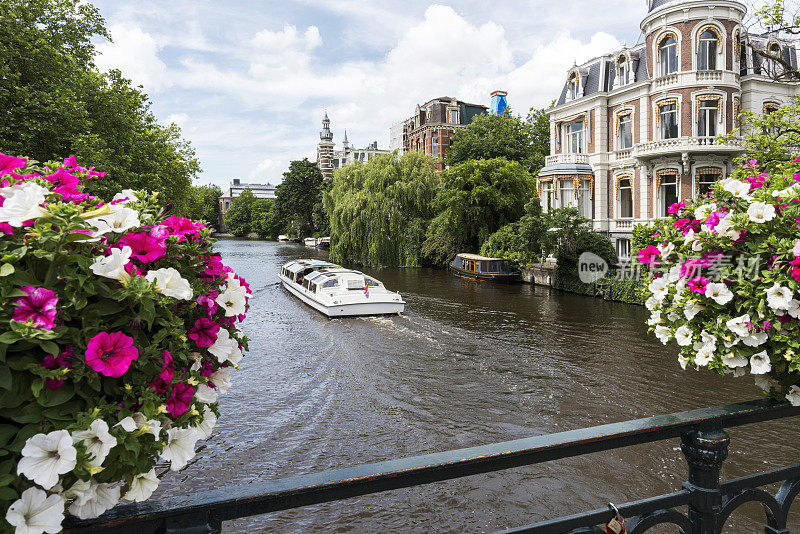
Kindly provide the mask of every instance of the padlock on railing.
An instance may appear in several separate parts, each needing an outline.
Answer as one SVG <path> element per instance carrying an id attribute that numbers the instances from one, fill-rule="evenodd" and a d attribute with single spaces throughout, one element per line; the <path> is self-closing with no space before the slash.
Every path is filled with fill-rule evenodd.
<path id="1" fill-rule="evenodd" d="M 625 526 L 625 520 L 619 512 L 617 508 L 613 503 L 609 502 L 608 505 L 615 513 L 615 517 L 610 520 L 605 526 L 606 532 L 608 534 L 627 534 Z"/>

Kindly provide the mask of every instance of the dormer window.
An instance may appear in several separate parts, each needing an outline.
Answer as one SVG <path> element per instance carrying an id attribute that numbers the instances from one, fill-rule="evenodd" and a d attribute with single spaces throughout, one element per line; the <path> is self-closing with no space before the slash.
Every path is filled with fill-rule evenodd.
<path id="1" fill-rule="evenodd" d="M 780 64 L 777 60 L 773 59 L 765 59 L 765 69 L 768 76 L 776 77 L 781 74 L 781 68 Z M 781 48 L 779 44 L 774 43 L 768 47 L 768 55 L 772 57 L 781 57 Z"/>
<path id="2" fill-rule="evenodd" d="M 678 68 L 677 51 L 677 43 L 673 35 L 668 35 L 660 41 L 659 50 L 661 74 L 663 76 L 677 72 Z"/>
<path id="3" fill-rule="evenodd" d="M 573 75 L 570 79 L 569 84 L 569 89 L 570 99 L 573 100 L 579 98 L 579 81 L 577 75 Z"/>
<path id="4" fill-rule="evenodd" d="M 717 53 L 719 42 L 718 35 L 710 28 L 703 31 L 699 38 L 698 46 L 697 69 L 700 71 L 708 71 L 717 70 Z"/>
<path id="5" fill-rule="evenodd" d="M 618 61 L 618 85 L 627 85 L 630 81 L 630 72 L 628 66 L 628 62 L 625 56 L 621 56 Z"/>

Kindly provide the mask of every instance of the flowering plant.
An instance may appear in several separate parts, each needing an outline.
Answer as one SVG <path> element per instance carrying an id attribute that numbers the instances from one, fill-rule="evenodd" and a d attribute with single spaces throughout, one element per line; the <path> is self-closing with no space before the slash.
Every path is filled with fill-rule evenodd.
<path id="1" fill-rule="evenodd" d="M 6 524 L 3 530 L 34 534 L 59 532 L 65 512 L 81 518 L 97 517 L 122 499 L 142 502 L 159 486 L 154 463 L 167 460 L 172 470 L 180 470 L 194 457 L 196 441 L 209 438 L 217 417 L 217 397 L 229 388 L 231 370 L 237 366 L 248 341 L 235 327 L 244 317 L 250 292 L 247 283 L 212 253 L 211 231 L 204 225 L 179 216 L 165 216 L 154 195 L 126 190 L 107 203 L 83 192 L 83 184 L 104 174 L 78 165 L 73 157 L 38 168 L 33 162 L 0 154 L 0 419 L 0 499 Z"/>
<path id="2" fill-rule="evenodd" d="M 680 347 L 679 362 L 684 369 L 688 365 L 734 376 L 753 375 L 757 385 L 774 398 L 800 405 L 800 298 L 800 171 L 800 157 L 768 174 L 760 171 L 756 160 L 747 161 L 728 178 L 717 182 L 709 195 L 675 204 L 669 208 L 670 215 L 653 235 L 652 244 L 639 252 L 638 261 L 648 265 L 653 273 L 646 304 L 651 313 L 648 325 L 664 344 L 674 339 Z"/>

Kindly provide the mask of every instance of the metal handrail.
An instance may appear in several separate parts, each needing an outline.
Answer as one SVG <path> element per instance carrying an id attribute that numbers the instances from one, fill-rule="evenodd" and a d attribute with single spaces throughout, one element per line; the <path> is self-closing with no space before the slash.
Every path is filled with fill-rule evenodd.
<path id="1" fill-rule="evenodd" d="M 192 530 L 192 532 L 214 532 L 223 521 L 344 499 L 352 497 L 540 463 L 682 436 L 800 415 L 800 408 L 764 399 L 650 417 L 498 443 L 355 466 L 242 486 L 227 487 L 184 496 L 119 506 L 96 519 L 81 520 L 71 517 L 65 523 L 65 532 L 77 534 L 87 532 L 156 532 L 173 525 L 169 532 L 181 532 L 188 525 L 195 529 L 202 525 L 210 525 L 207 530 Z M 671 494 L 673 499 L 683 499 L 684 491 Z"/>

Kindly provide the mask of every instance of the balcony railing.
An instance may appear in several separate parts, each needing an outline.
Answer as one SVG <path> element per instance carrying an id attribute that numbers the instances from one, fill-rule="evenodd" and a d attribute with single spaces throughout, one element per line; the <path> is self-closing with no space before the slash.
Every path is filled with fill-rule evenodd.
<path id="1" fill-rule="evenodd" d="M 571 164 L 584 163 L 588 163 L 588 157 L 586 154 L 572 153 L 564 153 L 560 154 L 557 154 L 546 156 L 546 165 L 553 165 L 561 163 Z"/>
<path id="2" fill-rule="evenodd" d="M 696 71 L 696 79 L 698 82 L 713 81 L 721 81 L 723 77 L 723 73 L 720 71 Z"/>
<path id="3" fill-rule="evenodd" d="M 655 79 L 654 82 L 656 89 L 673 85 L 678 83 L 679 77 L 678 73 L 673 73 Z"/>
<path id="4" fill-rule="evenodd" d="M 657 525 L 669 524 L 686 534 L 715 534 L 721 532 L 729 516 L 744 503 L 760 502 L 766 513 L 765 532 L 786 534 L 788 512 L 800 488 L 800 463 L 724 482 L 720 482 L 720 469 L 728 453 L 730 438 L 724 429 L 800 415 L 800 408 L 765 400 L 754 401 L 688 411 L 462 449 L 339 469 L 243 486 L 230 487 L 162 500 L 120 506 L 95 519 L 81 521 L 71 517 L 67 519 L 64 532 L 74 534 L 94 533 L 137 534 L 163 533 L 180 534 L 218 534 L 224 521 L 346 499 L 353 497 L 541 463 L 640 444 L 680 438 L 682 451 L 688 464 L 688 480 L 674 492 L 618 505 L 629 534 L 640 534 Z M 511 529 L 504 532 L 545 534 L 568 533 L 601 533 L 597 526 L 611 520 L 616 514 L 606 507 Z M 783 482 L 774 496 L 761 487 L 778 482 Z M 688 505 L 687 515 L 675 509 Z M 786 423 L 787 432 L 796 427 Z"/>
<path id="5" fill-rule="evenodd" d="M 633 150 L 634 149 L 630 148 L 628 149 L 624 149 L 615 151 L 614 155 L 614 159 L 617 160 L 623 160 L 631 158 Z"/>
<path id="6" fill-rule="evenodd" d="M 706 151 L 711 152 L 716 151 L 737 152 L 743 150 L 741 141 L 737 140 L 729 142 L 719 142 L 716 137 L 681 137 L 669 139 L 657 140 L 638 144 L 634 148 L 634 157 L 638 157 L 655 156 L 664 153 L 674 153 L 698 151 Z"/>

